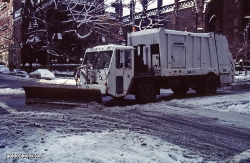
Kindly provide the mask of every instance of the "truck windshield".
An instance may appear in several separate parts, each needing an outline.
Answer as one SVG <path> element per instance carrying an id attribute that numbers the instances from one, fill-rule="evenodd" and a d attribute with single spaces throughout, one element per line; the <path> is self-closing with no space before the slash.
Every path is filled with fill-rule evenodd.
<path id="1" fill-rule="evenodd" d="M 83 64 L 87 64 L 88 63 L 94 68 L 102 69 L 104 68 L 108 68 L 109 66 L 112 54 L 113 51 L 101 51 L 99 52 L 88 52 L 85 54 L 85 58 L 84 59 Z"/>

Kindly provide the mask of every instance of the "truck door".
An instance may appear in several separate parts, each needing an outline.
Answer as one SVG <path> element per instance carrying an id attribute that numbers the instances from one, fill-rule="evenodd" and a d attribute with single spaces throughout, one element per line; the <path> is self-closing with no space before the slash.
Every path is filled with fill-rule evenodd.
<path id="1" fill-rule="evenodd" d="M 114 95 L 112 96 L 119 97 L 124 96 L 127 94 L 127 90 L 133 76 L 133 71 L 132 58 L 131 50 L 116 50 L 115 55 L 115 66 L 110 70 L 109 79 L 109 94 Z"/>
<path id="2" fill-rule="evenodd" d="M 131 80 L 134 75 L 134 67 L 132 63 L 133 63 L 132 60 L 132 56 L 133 56 L 132 54 L 133 50 L 123 50 L 124 58 L 125 63 L 124 66 L 124 76 L 123 74 L 124 80 L 123 79 L 124 83 L 124 93 L 127 94 L 128 89 L 131 82 Z"/>
<path id="3" fill-rule="evenodd" d="M 121 96 L 123 94 L 124 86 L 123 72 L 124 66 L 124 55 L 121 50 L 116 50 L 116 56 L 115 56 L 116 61 L 115 68 L 116 66 L 115 73 L 115 82 L 114 89 L 115 87 L 114 96 Z"/>

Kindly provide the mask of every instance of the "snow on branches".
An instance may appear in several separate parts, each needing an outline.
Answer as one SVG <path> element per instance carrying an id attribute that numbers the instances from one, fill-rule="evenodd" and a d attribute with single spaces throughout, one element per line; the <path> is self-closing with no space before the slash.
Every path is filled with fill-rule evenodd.
<path id="1" fill-rule="evenodd" d="M 64 21 L 64 23 L 70 23 L 68 22 L 74 23 L 74 25 L 72 29 L 64 31 L 66 33 L 71 32 L 75 32 L 75 33 L 79 39 L 84 39 L 89 36 L 93 33 L 96 33 L 102 35 L 108 35 L 112 29 L 110 29 L 110 26 L 114 26 L 116 24 L 111 24 L 109 21 L 109 17 L 105 15 L 105 9 L 109 7 L 103 0 L 62 0 L 61 3 L 67 6 L 68 14 L 69 12 L 68 17 L 69 17 L 67 21 Z"/>

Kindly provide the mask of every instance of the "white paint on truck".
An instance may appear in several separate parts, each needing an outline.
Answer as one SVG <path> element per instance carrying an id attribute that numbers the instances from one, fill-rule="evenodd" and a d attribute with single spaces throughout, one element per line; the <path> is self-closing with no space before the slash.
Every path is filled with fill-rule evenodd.
<path id="1" fill-rule="evenodd" d="M 150 29 L 137 32 L 130 33 L 128 36 L 128 45 L 133 46 L 140 44 L 144 44 L 147 45 L 143 47 L 143 51 L 146 57 L 149 57 L 144 61 L 150 61 L 145 64 L 151 65 L 150 60 L 150 50 L 152 44 L 159 44 L 160 53 L 161 61 L 160 76 L 168 76 L 191 75 L 207 74 L 211 71 L 217 75 L 222 75 L 223 79 L 222 83 L 230 83 L 234 82 L 234 63 L 228 48 L 228 43 L 225 36 L 220 35 L 212 33 L 195 33 L 179 31 L 169 30 L 162 28 L 156 29 Z M 228 78 L 226 77 L 231 76 Z"/>

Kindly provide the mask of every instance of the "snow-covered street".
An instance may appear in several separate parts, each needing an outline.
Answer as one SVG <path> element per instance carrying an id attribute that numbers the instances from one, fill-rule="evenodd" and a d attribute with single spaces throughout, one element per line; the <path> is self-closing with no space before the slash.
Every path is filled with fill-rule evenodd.
<path id="1" fill-rule="evenodd" d="M 234 91 L 230 90 L 219 90 L 216 96 L 198 96 L 191 89 L 185 98 L 173 98 L 171 90 L 162 90 L 162 95 L 158 97 L 155 103 L 142 105 L 136 104 L 133 96 L 129 96 L 120 102 L 115 101 L 108 97 L 103 99 L 108 103 L 112 102 L 116 104 L 112 106 L 108 105 L 104 106 L 94 103 L 78 106 L 24 105 L 24 91 L 17 86 L 13 87 L 3 82 L 0 89 L 0 108 L 6 112 L 1 115 L 0 124 L 0 162 L 78 162 L 115 163 L 119 162 L 134 163 L 136 162 L 141 163 L 147 162 L 154 163 L 199 163 L 232 162 L 249 161 L 250 157 L 250 92 L 245 90 Z M 43 82 L 61 84 L 68 79 L 44 80 L 31 80 L 42 84 Z M 22 99 L 18 104 L 12 105 L 8 103 L 9 99 Z M 30 82 L 30 79 L 20 78 L 20 81 Z M 6 80 L 12 80 L 11 78 L 0 76 Z M 30 157 L 33 156 L 39 158 L 17 158 L 20 157 Z M 127 106 L 122 105 L 127 102 Z"/>

